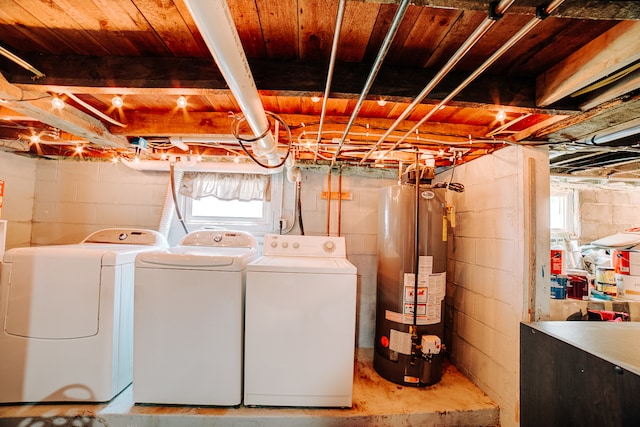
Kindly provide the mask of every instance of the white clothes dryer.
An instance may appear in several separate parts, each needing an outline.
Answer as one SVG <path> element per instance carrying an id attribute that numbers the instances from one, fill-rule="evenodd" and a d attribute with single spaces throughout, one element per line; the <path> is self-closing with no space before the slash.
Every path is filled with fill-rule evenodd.
<path id="1" fill-rule="evenodd" d="M 245 270 L 246 264 L 259 256 L 258 242 L 253 235 L 240 231 L 218 230 L 202 230 L 189 233 L 177 246 L 168 250 L 142 254 L 136 260 L 133 399 L 135 403 L 229 406 L 240 405 L 242 397 L 242 365 Z"/>
<path id="2" fill-rule="evenodd" d="M 166 240 L 158 231 L 114 228 L 97 231 L 78 244 L 46 246 L 10 249 L 4 254 L 0 288 L 0 320 L 2 324 L 0 335 L 0 402 L 63 402 L 67 401 L 100 402 L 109 401 L 131 383 L 133 359 L 133 301 L 135 257 L 140 252 L 169 247 Z"/>
<path id="3" fill-rule="evenodd" d="M 247 265 L 245 320 L 245 358 L 244 405 L 329 407 L 351 407 L 354 365 L 357 277 L 357 268 L 346 259 L 345 237 L 296 236 L 267 234 L 264 238 L 263 256 Z"/>

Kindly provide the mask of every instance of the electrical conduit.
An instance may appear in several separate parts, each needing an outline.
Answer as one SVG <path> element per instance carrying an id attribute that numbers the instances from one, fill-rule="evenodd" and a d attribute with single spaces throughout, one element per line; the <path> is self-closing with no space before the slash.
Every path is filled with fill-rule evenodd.
<path id="1" fill-rule="evenodd" d="M 508 50 L 512 47 L 526 35 L 530 32 L 561 4 L 565 0 L 555 0 L 544 8 L 539 7 L 535 18 L 534 18 L 526 24 L 480 66 L 455 89 L 448 95 L 398 140 L 387 152 L 391 151 L 411 135 L 424 123 L 435 114 L 438 109 L 446 104 L 465 88 L 483 72 L 488 68 Z"/>
<path id="2" fill-rule="evenodd" d="M 395 121 L 391 126 L 379 139 L 363 158 L 360 163 L 361 166 L 379 147 L 401 123 L 441 81 L 497 21 L 495 17 L 501 15 L 513 4 L 515 0 L 502 0 L 493 9 L 493 17 L 491 13 L 487 17 L 465 41 L 424 88 L 420 93 Z M 435 107 L 432 111 L 436 111 Z"/>

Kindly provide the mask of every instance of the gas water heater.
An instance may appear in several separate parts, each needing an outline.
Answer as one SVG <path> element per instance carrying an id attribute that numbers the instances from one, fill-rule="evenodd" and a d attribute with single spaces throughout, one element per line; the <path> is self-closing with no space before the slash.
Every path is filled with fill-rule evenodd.
<path id="1" fill-rule="evenodd" d="M 442 351 L 444 300 L 446 290 L 447 236 L 447 226 L 444 189 L 434 188 L 431 183 L 434 169 L 427 168 L 416 173 L 416 169 L 404 174 L 400 184 L 381 189 L 379 200 L 377 298 L 374 369 L 384 378 L 399 385 L 421 387 L 438 383 L 442 375 Z"/>

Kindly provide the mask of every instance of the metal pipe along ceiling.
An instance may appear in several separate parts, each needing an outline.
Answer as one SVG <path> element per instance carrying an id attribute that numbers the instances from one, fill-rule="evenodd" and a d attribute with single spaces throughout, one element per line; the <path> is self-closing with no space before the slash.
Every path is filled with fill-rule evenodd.
<path id="1" fill-rule="evenodd" d="M 385 57 L 398 30 L 400 24 L 409 4 L 409 0 L 403 0 L 396 12 L 390 28 L 384 39 L 373 66 L 367 79 L 365 85 L 343 134 L 332 160 L 331 166 L 335 165 L 336 160 L 350 130 L 372 85 Z"/>
<path id="2" fill-rule="evenodd" d="M 541 14 L 538 14 L 517 32 L 466 79 L 437 105 L 433 108 L 417 123 L 398 140 L 387 152 L 391 151 L 411 135 L 425 122 L 437 112 L 439 108 L 443 106 L 457 95 L 483 72 L 488 68 L 509 49 L 513 46 L 527 34 L 531 31 L 549 14 L 553 12 L 556 8 L 562 4 L 564 0 L 555 0 L 548 5 Z"/>
<path id="3" fill-rule="evenodd" d="M 256 136 L 265 135 L 253 143 L 253 149 L 257 156 L 265 156 L 271 165 L 279 164 L 281 160 L 276 152 L 277 148 L 274 137 L 270 130 L 270 125 L 262 104 L 245 54 L 230 11 L 225 0 L 185 0 L 185 3 L 216 63 L 242 111 L 248 124 Z"/>
<path id="4" fill-rule="evenodd" d="M 379 147 L 400 124 L 422 101 L 441 81 L 484 35 L 497 21 L 494 16 L 488 15 L 485 19 L 465 41 L 424 88 L 420 93 L 395 121 L 388 130 L 384 133 L 370 150 L 365 155 L 360 163 L 362 165 Z M 515 0 L 503 0 L 495 7 L 494 12 L 500 16 L 513 4 Z"/>
<path id="5" fill-rule="evenodd" d="M 326 112 L 326 108 L 328 100 L 335 64 L 340 33 L 346 4 L 346 0 L 340 0 L 337 13 L 335 28 L 331 51 L 329 67 L 324 95 L 322 102 L 321 114 L 320 119 L 316 143 L 316 150 L 314 156 L 314 162 L 316 162 L 319 150 L 319 146 L 322 138 L 322 130 Z"/>

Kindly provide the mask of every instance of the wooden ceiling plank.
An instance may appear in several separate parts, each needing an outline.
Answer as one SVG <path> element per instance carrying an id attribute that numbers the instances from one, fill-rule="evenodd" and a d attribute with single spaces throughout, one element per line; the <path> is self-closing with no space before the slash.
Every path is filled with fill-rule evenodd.
<path id="1" fill-rule="evenodd" d="M 589 43 L 544 73 L 538 76 L 536 80 L 537 105 L 545 107 L 620 69 L 640 59 L 640 22 L 623 21 L 604 34 Z"/>
<path id="2" fill-rule="evenodd" d="M 194 37 L 191 29 L 185 20 L 192 20 L 191 15 L 183 16 L 175 5 L 173 1 L 137 0 L 132 0 L 136 6 L 144 16 L 152 28 L 160 37 L 166 45 L 169 50 L 177 57 L 201 57 L 207 54 L 201 51 L 201 47 Z"/>
<path id="3" fill-rule="evenodd" d="M 269 58 L 293 59 L 298 57 L 298 25 L 297 0 L 256 0 L 258 12 L 267 54 Z"/>
<path id="4" fill-rule="evenodd" d="M 46 17 L 46 21 L 42 22 L 42 26 L 47 27 L 56 33 L 58 37 L 66 41 L 67 46 L 71 46 L 72 50 L 66 53 L 78 53 L 86 55 L 104 55 L 110 53 L 99 42 L 96 38 L 96 33 L 84 29 L 82 25 L 75 20 L 73 16 L 69 14 L 79 7 L 68 4 L 58 4 L 61 2 L 36 2 L 25 0 L 13 0 L 35 16 Z"/>
<path id="5" fill-rule="evenodd" d="M 481 24 L 487 16 L 487 13 L 476 12 L 472 11 L 464 11 L 464 13 L 460 13 L 449 29 L 446 37 L 436 47 L 423 66 L 425 68 L 431 68 L 438 69 L 442 67 L 449 61 L 451 53 L 456 51 L 467 39 L 471 32 Z"/>
<path id="6" fill-rule="evenodd" d="M 314 0 L 298 0 L 299 16 L 299 55 L 301 60 L 319 64 L 324 64 L 328 69 L 328 59 L 330 56 L 335 30 L 339 0 L 328 0 L 321 2 Z"/>
<path id="7" fill-rule="evenodd" d="M 433 53 L 446 37 L 456 22 L 461 12 L 456 10 L 431 8 L 412 6 L 409 10 L 417 10 L 419 13 L 410 31 L 403 40 L 402 46 L 394 58 L 394 64 L 399 66 L 420 67 L 429 60 Z M 406 15 L 402 23 L 408 19 Z M 400 29 L 403 29 L 403 24 Z"/>
<path id="8" fill-rule="evenodd" d="M 377 6 L 377 9 L 372 9 L 371 6 L 360 2 L 349 1 L 346 5 L 344 15 L 338 48 L 337 57 L 338 61 L 350 63 L 365 60 L 373 60 L 377 54 L 386 33 L 392 22 L 397 6 L 389 5 Z M 364 87 L 365 80 L 363 80 L 359 87 Z M 364 44 L 363 41 L 369 41 Z"/>
<path id="9" fill-rule="evenodd" d="M 49 28 L 41 21 L 18 4 L 12 1 L 3 2 L 0 8 L 0 17 L 2 34 L 14 34 L 21 37 L 11 45 L 6 45 L 2 47 L 12 48 L 14 54 L 21 54 L 26 51 L 43 51 L 50 52 L 54 54 L 69 54 L 69 52 L 78 53 L 68 41 L 58 36 L 57 32 Z"/>
<path id="10" fill-rule="evenodd" d="M 56 2 L 58 7 L 65 11 L 68 15 L 83 31 L 77 34 L 78 37 L 86 37 L 88 34 L 101 49 L 110 54 L 117 54 L 125 56 L 137 56 L 139 52 L 137 48 L 128 37 L 123 37 L 116 26 L 112 16 L 107 16 L 99 6 L 93 0 L 58 0 Z M 96 48 L 96 54 L 101 53 Z"/>
<path id="11" fill-rule="evenodd" d="M 137 51 L 139 55 L 158 55 L 162 56 L 170 54 L 169 50 L 157 33 L 151 27 L 144 17 L 131 1 L 123 1 L 115 2 L 108 0 L 92 0 L 106 18 L 105 22 L 113 26 L 111 30 L 113 32 L 112 37 L 116 37 L 128 42 Z M 124 52 L 117 50 L 113 50 L 111 55 L 120 56 L 124 56 Z"/>
<path id="12" fill-rule="evenodd" d="M 0 73 L 0 98 L 7 100 L 7 108 L 30 117 L 35 118 L 42 122 L 101 146 L 119 147 L 125 147 L 129 145 L 128 140 L 122 136 L 112 135 L 100 121 L 70 105 L 61 110 L 53 110 L 49 94 L 37 92 L 26 92 L 12 85 Z"/>
<path id="13" fill-rule="evenodd" d="M 228 0 L 227 3 L 234 20 L 243 48 L 247 57 L 256 58 L 266 58 L 266 50 L 257 8 L 255 0 Z"/>

